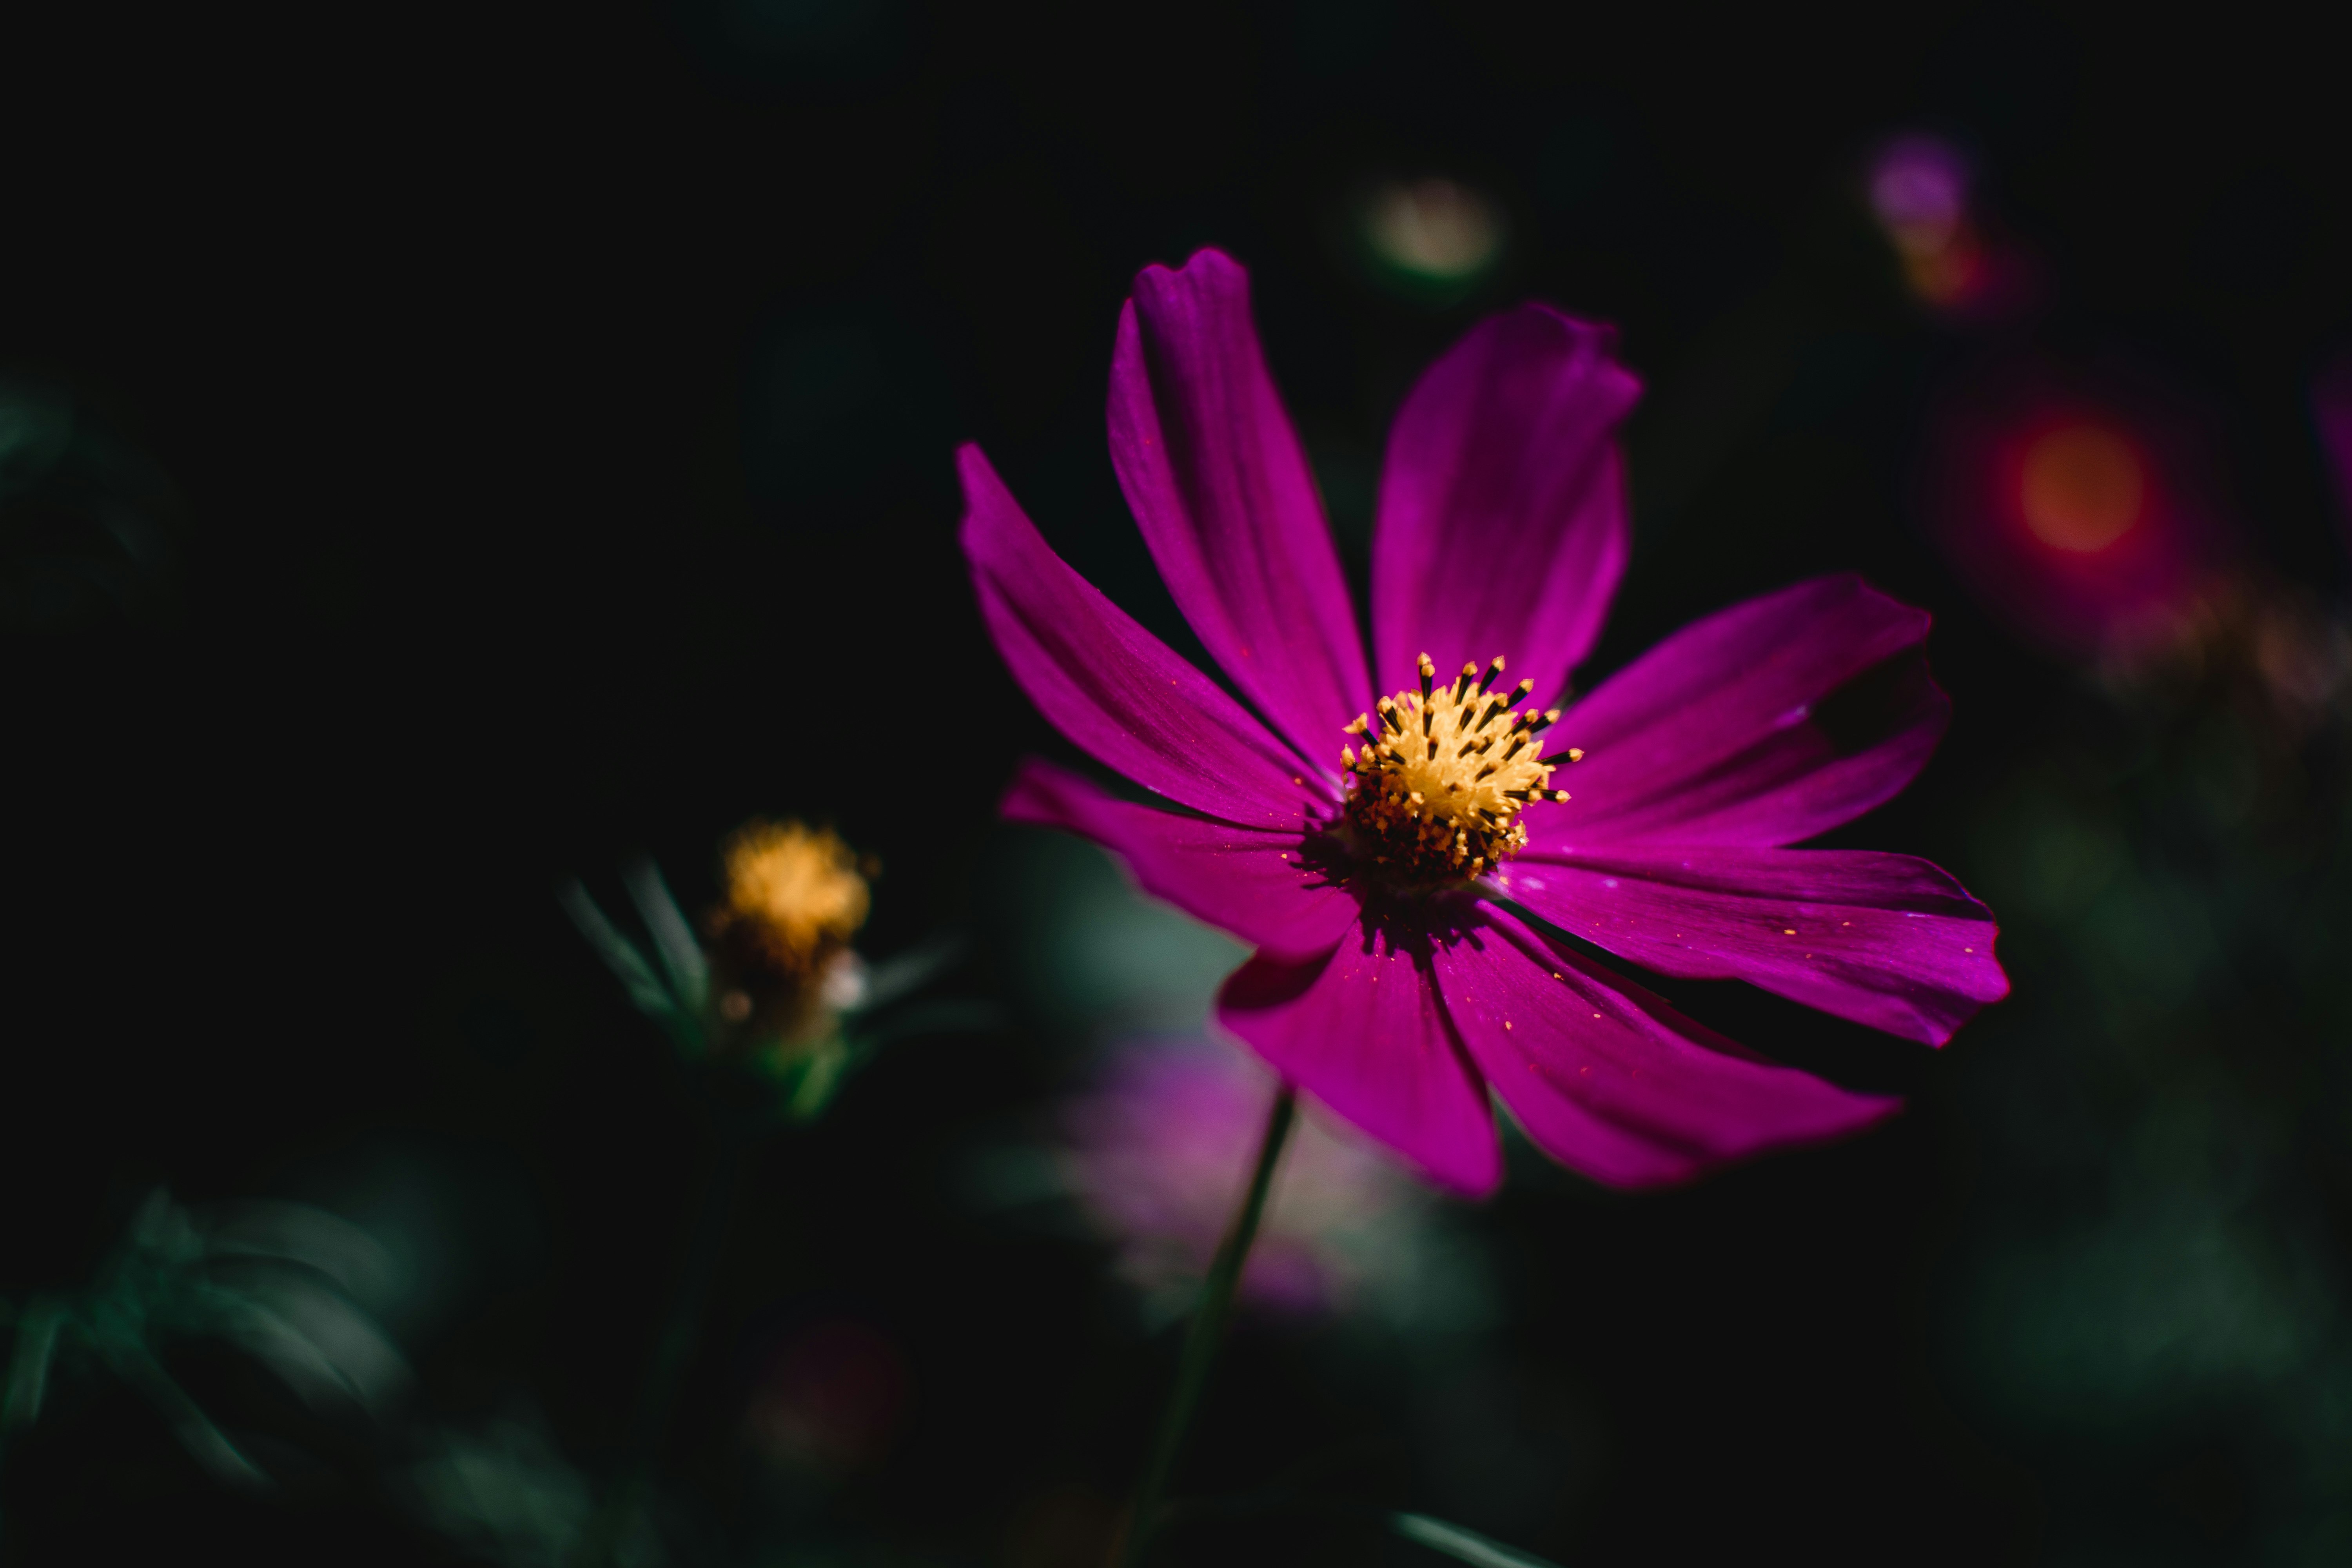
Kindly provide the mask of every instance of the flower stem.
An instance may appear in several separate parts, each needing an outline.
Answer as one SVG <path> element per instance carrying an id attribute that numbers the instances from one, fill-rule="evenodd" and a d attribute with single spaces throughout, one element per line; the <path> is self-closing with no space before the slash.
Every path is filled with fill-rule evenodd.
<path id="1" fill-rule="evenodd" d="M 1162 1416 L 1150 1458 L 1130 1516 L 1121 1559 L 1122 1568 L 1140 1568 L 1161 1507 L 1162 1498 L 1223 1335 L 1242 1271 L 1261 1218 L 1276 1166 L 1295 1117 L 1295 1096 L 1286 1083 L 1274 1100 L 1244 1200 L 1216 1254 L 1183 1342 L 1176 1382 Z"/>
<path id="2" fill-rule="evenodd" d="M 608 1531 L 617 1531 L 650 1488 L 665 1435 L 680 1390 L 689 1355 L 701 1327 L 753 1140 L 744 1130 L 730 1126 L 721 1129 L 712 1165 L 706 1178 L 669 1311 L 645 1376 L 626 1451 L 626 1462 L 606 1525 Z"/>

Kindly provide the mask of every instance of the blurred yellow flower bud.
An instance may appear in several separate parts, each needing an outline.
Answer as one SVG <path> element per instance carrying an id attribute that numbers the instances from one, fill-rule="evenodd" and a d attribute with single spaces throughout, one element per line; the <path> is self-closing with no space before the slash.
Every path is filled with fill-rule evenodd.
<path id="1" fill-rule="evenodd" d="M 845 945 L 863 924 L 870 910 L 870 891 L 856 854 L 836 834 L 793 821 L 775 823 L 754 820 L 730 837 L 724 851 L 726 902 L 714 921 L 721 931 L 738 933 L 776 971 L 796 978 L 809 974 L 832 952 Z"/>
<path id="2" fill-rule="evenodd" d="M 731 836 L 723 849 L 724 900 L 708 919 L 722 986 L 715 1000 L 720 1018 L 788 1052 L 827 1037 L 835 1016 L 861 998 L 865 971 L 848 944 L 869 914 L 871 898 L 867 878 L 875 869 L 835 833 L 793 821 L 753 820 Z"/>

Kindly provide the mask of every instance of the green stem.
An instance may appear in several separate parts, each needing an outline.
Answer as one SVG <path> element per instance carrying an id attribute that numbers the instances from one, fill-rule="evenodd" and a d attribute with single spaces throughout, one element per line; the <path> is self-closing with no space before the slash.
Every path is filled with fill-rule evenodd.
<path id="1" fill-rule="evenodd" d="M 1294 1119 L 1296 1098 L 1286 1083 L 1275 1099 L 1244 1201 L 1214 1258 L 1182 1345 L 1178 1373 L 1129 1523 L 1121 1568 L 1140 1568 L 1161 1508 L 1162 1499 L 1223 1338 L 1245 1260 L 1258 1226 L 1276 1169 Z"/>
<path id="2" fill-rule="evenodd" d="M 647 1369 L 631 1433 L 627 1462 L 616 1503 L 624 1510 L 633 1505 L 651 1480 L 692 1350 L 703 1321 L 753 1136 L 731 1126 L 722 1130 L 712 1166 L 705 1184 L 670 1310 Z"/>

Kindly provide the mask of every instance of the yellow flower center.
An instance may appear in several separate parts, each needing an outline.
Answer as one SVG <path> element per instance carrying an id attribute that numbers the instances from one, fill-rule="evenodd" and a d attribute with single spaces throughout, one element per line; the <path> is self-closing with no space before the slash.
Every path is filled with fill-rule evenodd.
<path id="1" fill-rule="evenodd" d="M 1482 678 L 1473 663 L 1447 688 L 1433 687 L 1434 665 L 1425 653 L 1419 659 L 1420 688 L 1379 700 L 1378 719 L 1360 715 L 1346 731 L 1363 738 L 1362 752 L 1343 746 L 1341 762 L 1351 776 L 1346 815 L 1359 854 L 1370 861 L 1383 879 L 1422 886 L 1476 877 L 1521 847 L 1528 837 L 1519 815 L 1531 801 L 1567 801 L 1569 793 L 1548 787 L 1556 765 L 1581 758 L 1580 749 L 1545 758 L 1536 736 L 1559 718 L 1559 710 L 1512 711 L 1533 689 L 1529 680 L 1508 691 L 1493 690 L 1506 663 L 1496 657 Z"/>
<path id="2" fill-rule="evenodd" d="M 866 921 L 871 896 L 854 851 L 835 834 L 790 821 L 780 824 L 754 821 L 734 834 L 725 847 L 726 901 L 721 922 L 742 932 L 768 963 L 794 977 L 808 974 L 819 960 L 845 944 Z"/>

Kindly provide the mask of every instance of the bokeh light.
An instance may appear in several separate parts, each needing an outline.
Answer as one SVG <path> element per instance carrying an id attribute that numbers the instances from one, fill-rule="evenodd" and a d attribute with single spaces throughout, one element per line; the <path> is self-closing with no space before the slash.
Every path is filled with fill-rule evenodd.
<path id="1" fill-rule="evenodd" d="M 1361 235 L 1381 272 L 1410 288 L 1446 298 L 1457 297 L 1490 271 L 1499 258 L 1507 233 L 1502 208 L 1487 195 L 1454 179 L 1433 177 L 1385 182 L 1370 192 L 1361 208 Z"/>
<path id="2" fill-rule="evenodd" d="M 2077 554 L 2092 554 L 2113 546 L 2140 521 L 2147 500 L 2146 464 L 2129 437 L 2111 428 L 2090 423 L 2068 423 L 2037 435 L 2026 444 L 2020 466 L 2018 507 L 2034 537 L 2055 549 Z"/>
<path id="3" fill-rule="evenodd" d="M 1966 304 L 1980 293 L 1988 281 L 1989 265 L 1969 213 L 1970 170 L 1958 150 L 1937 138 L 1912 134 L 1890 142 L 1874 161 L 1867 182 L 1872 207 L 1902 264 L 1906 279 L 1915 295 L 1930 306 L 1948 308 Z"/>
<path id="4" fill-rule="evenodd" d="M 1966 381 L 1938 415 L 1921 479 L 1921 504 L 1928 530 L 1981 602 L 2026 641 L 2065 658 L 2129 658 L 2185 634 L 2191 609 L 2228 560 L 2230 534 L 2201 420 L 2168 401 L 2151 376 L 2083 373 L 2034 360 L 2004 363 Z"/>
<path id="5" fill-rule="evenodd" d="M 1978 193 L 1975 166 L 1959 147 L 1939 136 L 1913 132 L 1885 142 L 1869 162 L 1864 181 L 1866 203 L 1898 262 L 1906 289 L 1916 300 L 1941 316 L 1979 320 L 2006 314 L 2030 296 L 2031 268 L 2016 245 L 1996 240 Z"/>
<path id="6" fill-rule="evenodd" d="M 1870 178 L 1870 199 L 1882 223 L 1924 250 L 1948 244 L 1967 219 L 1969 174 L 1965 159 L 1947 142 L 1927 136 L 1906 136 L 1889 143 L 1874 161 Z"/>

